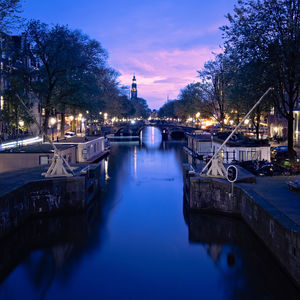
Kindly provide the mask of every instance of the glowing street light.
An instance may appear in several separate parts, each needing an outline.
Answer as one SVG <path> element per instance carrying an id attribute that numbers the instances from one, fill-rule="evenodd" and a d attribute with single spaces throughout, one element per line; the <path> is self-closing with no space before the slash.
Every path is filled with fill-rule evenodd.
<path id="1" fill-rule="evenodd" d="M 19 126 L 22 127 L 24 126 L 24 121 L 22 120 L 19 121 Z"/>
<path id="2" fill-rule="evenodd" d="M 51 119 L 50 117 L 50 122 L 52 134 L 52 140 L 54 140 L 54 126 L 56 122 L 56 120 L 53 116 Z"/>
<path id="3" fill-rule="evenodd" d="M 51 126 L 55 125 L 56 121 L 56 120 L 53 116 L 50 120 L 50 122 Z"/>

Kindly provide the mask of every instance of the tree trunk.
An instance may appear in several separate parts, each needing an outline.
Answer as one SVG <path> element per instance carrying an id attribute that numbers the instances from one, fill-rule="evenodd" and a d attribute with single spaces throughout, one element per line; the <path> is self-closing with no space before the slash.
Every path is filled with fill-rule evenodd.
<path id="1" fill-rule="evenodd" d="M 65 113 L 63 113 L 65 112 L 61 113 L 61 135 L 60 133 L 61 138 L 64 138 L 65 132 Z"/>
<path id="2" fill-rule="evenodd" d="M 72 122 L 72 131 L 76 133 L 76 122 L 75 117 Z"/>
<path id="3" fill-rule="evenodd" d="M 260 124 L 258 121 L 255 126 L 256 132 L 256 139 L 259 140 L 259 134 Z"/>
<path id="4" fill-rule="evenodd" d="M 48 127 L 50 112 L 49 108 L 46 107 L 45 109 L 45 113 L 43 125 L 43 140 L 46 141 L 45 135 L 48 135 Z"/>

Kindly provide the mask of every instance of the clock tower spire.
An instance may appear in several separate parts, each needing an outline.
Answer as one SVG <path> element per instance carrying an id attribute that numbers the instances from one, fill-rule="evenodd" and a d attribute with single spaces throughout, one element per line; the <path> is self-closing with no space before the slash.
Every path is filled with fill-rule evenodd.
<path id="1" fill-rule="evenodd" d="M 135 75 L 134 75 L 132 80 L 131 95 L 131 100 L 136 99 L 137 99 L 137 85 Z"/>

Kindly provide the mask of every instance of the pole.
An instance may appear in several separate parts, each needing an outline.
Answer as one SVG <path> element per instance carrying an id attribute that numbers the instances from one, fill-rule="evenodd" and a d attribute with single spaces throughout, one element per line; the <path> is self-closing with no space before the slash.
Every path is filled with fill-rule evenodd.
<path id="1" fill-rule="evenodd" d="M 262 101 L 267 94 L 275 88 L 271 87 L 262 95 L 262 96 L 251 109 L 244 117 L 242 120 L 235 128 L 223 143 L 218 150 L 209 161 L 202 170 L 200 174 L 201 176 L 203 173 L 208 167 L 212 160 L 216 158 L 226 144 L 240 127 L 248 117 L 254 110 Z"/>
<path id="2" fill-rule="evenodd" d="M 43 129 L 32 114 L 25 104 L 21 98 L 17 93 L 16 96 L 24 108 L 27 113 L 35 123 L 36 124 L 38 128 L 46 138 L 49 142 L 53 148 L 55 152 L 63 161 L 67 166 L 68 168 L 71 172 L 74 177 L 74 174 L 69 164 L 66 160 L 60 153 L 56 146 L 55 145 L 51 140 L 47 134 L 45 133 Z"/>

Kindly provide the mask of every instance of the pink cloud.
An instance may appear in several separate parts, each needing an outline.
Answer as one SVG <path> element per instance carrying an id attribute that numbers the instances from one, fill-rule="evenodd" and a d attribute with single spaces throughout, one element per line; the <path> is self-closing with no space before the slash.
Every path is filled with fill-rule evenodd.
<path id="1" fill-rule="evenodd" d="M 179 93 L 181 89 L 185 87 L 189 83 L 197 81 L 197 70 L 201 69 L 206 61 L 214 58 L 213 52 L 220 52 L 220 49 L 212 49 L 208 47 L 198 47 L 193 49 L 181 50 L 165 50 L 149 51 L 137 53 L 132 53 L 132 55 L 125 58 L 123 52 L 115 53 L 117 60 L 112 56 L 114 63 L 121 74 L 120 79 L 121 83 L 125 85 L 130 85 L 133 73 L 135 73 L 137 80 L 139 97 L 145 98 L 151 108 L 158 108 L 168 99 L 175 99 Z"/>

